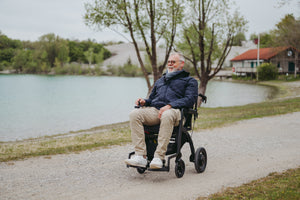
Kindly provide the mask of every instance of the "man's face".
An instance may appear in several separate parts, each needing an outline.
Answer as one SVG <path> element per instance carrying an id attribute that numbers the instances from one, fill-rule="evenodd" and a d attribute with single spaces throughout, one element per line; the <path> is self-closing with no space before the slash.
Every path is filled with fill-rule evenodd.
<path id="1" fill-rule="evenodd" d="M 182 70 L 184 63 L 184 62 L 179 60 L 179 56 L 175 54 L 176 55 L 170 55 L 169 60 L 168 58 L 167 70 L 168 68 L 168 73 L 170 73 Z"/>

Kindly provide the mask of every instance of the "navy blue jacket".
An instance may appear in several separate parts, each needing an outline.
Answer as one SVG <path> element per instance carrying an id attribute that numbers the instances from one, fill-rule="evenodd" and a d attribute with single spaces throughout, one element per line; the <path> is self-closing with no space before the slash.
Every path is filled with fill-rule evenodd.
<path id="1" fill-rule="evenodd" d="M 198 94 L 198 82 L 194 78 L 190 77 L 188 72 L 183 70 L 178 72 L 174 72 L 174 75 L 170 77 L 165 74 L 159 79 L 155 82 L 154 87 L 148 99 L 146 99 L 146 106 L 150 106 L 159 109 L 164 106 L 169 104 L 174 108 L 181 108 L 185 107 L 188 108 L 193 107 L 197 100 Z"/>

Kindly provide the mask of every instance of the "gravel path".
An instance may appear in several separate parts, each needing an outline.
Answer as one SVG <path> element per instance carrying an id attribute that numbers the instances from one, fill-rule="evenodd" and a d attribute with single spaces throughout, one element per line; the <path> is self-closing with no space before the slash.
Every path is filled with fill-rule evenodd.
<path id="1" fill-rule="evenodd" d="M 131 145 L 112 147 L 113 148 L 91 151 L 87 151 L 77 154 L 60 155 L 48 157 L 31 158 L 26 160 L 6 163 L 0 163 L 0 199 L 24 199 L 28 200 L 35 199 L 55 200 L 62 199 L 80 200 L 85 199 L 91 200 L 96 199 L 114 200 L 121 199 L 168 199 L 172 200 L 193 199 L 200 196 L 205 196 L 230 186 L 237 186 L 255 179 L 267 176 L 270 172 L 281 171 L 291 168 L 300 167 L 300 112 L 278 116 L 245 120 L 226 127 L 202 131 L 193 134 L 193 140 L 196 147 L 202 146 L 206 148 L 208 155 L 208 163 L 206 171 L 200 174 L 196 173 L 193 163 L 189 163 L 188 158 L 190 154 L 188 144 L 183 147 L 183 158 L 186 164 L 186 173 L 181 179 L 176 178 L 174 171 L 174 159 L 171 160 L 171 172 L 151 172 L 147 171 L 141 175 L 134 169 L 125 167 L 124 161 L 132 149 Z"/>

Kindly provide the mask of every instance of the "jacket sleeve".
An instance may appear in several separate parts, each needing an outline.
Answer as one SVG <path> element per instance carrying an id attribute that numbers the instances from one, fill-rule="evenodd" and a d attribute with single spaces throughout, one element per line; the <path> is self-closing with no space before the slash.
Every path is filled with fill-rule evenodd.
<path id="1" fill-rule="evenodd" d="M 156 84 L 155 84 L 148 99 L 145 99 L 146 103 L 145 102 L 145 106 L 150 106 L 152 101 L 154 98 L 156 94 Z"/>
<path id="2" fill-rule="evenodd" d="M 198 83 L 194 78 L 190 78 L 188 81 L 187 86 L 186 88 L 184 97 L 176 100 L 169 103 L 172 107 L 173 108 L 180 108 L 189 107 L 193 107 L 193 105 L 197 102 L 198 92 Z"/>

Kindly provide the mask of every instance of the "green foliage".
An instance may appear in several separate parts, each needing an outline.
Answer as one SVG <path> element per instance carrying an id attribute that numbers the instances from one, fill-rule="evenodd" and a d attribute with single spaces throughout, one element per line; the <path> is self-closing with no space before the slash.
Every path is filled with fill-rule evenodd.
<path id="1" fill-rule="evenodd" d="M 3 35 L 0 31 L 0 50 L 5 49 L 11 48 L 14 49 L 18 49 L 22 48 L 22 44 L 20 40 L 13 40 L 9 38 L 5 35 Z"/>
<path id="2" fill-rule="evenodd" d="M 274 34 L 270 33 L 261 33 L 260 36 L 260 48 L 265 48 L 274 46 Z M 253 42 L 256 39 L 258 39 L 258 35 L 256 34 L 251 34 L 250 38 Z"/>
<path id="3" fill-rule="evenodd" d="M 247 40 L 246 39 L 244 32 L 243 34 L 243 32 L 239 32 L 233 37 L 233 41 L 232 45 L 235 46 L 242 46 L 242 42 Z"/>
<path id="4" fill-rule="evenodd" d="M 259 80 L 265 81 L 266 80 L 273 80 L 277 79 L 278 75 L 278 70 L 276 66 L 270 63 L 263 63 L 263 64 L 259 66 L 257 70 L 258 70 L 258 76 Z"/>
<path id="5" fill-rule="evenodd" d="M 132 59 L 128 58 L 127 63 L 126 63 L 122 66 L 117 66 L 109 65 L 108 64 L 106 72 L 107 71 L 109 75 L 118 76 L 126 76 L 131 77 L 142 76 L 142 73 L 140 68 L 136 65 L 132 64 L 131 60 Z"/>
<path id="6" fill-rule="evenodd" d="M 16 54 L 13 58 L 13 68 L 18 72 L 22 72 L 25 67 L 30 60 L 30 54 L 29 50 L 28 52 L 24 50 L 18 50 L 17 52 L 16 50 Z"/>
<path id="7" fill-rule="evenodd" d="M 67 41 L 63 39 L 58 36 L 55 36 L 55 34 L 47 34 L 40 37 L 38 44 L 40 50 L 43 51 L 47 52 L 47 58 L 49 63 L 51 67 L 54 67 L 55 62 L 59 62 L 63 63 L 67 61 L 68 61 L 68 57 L 69 51 L 67 44 Z M 58 61 L 56 61 L 56 58 L 58 58 Z"/>
<path id="8" fill-rule="evenodd" d="M 294 16 L 291 14 L 287 14 L 277 25 L 276 23 L 276 28 L 273 32 L 275 36 L 275 45 L 278 46 L 292 46 L 298 49 L 300 49 L 300 19 L 296 20 Z"/>
<path id="9" fill-rule="evenodd" d="M 70 41 L 59 37 L 52 33 L 41 36 L 38 41 L 34 42 L 26 41 L 22 42 L 18 40 L 13 40 L 0 33 L 0 71 L 7 69 L 15 69 L 17 73 L 39 73 L 46 74 L 50 72 L 58 74 L 85 74 L 98 75 L 102 74 L 102 69 L 97 65 L 103 62 L 103 60 L 111 56 L 111 54 L 103 45 L 90 40 L 84 41 Z M 85 68 L 81 69 L 81 63 L 95 64 L 95 68 Z M 67 64 L 75 62 L 79 64 Z M 89 52 L 90 57 L 86 52 Z M 66 68 L 62 66 L 67 65 Z"/>
<path id="10" fill-rule="evenodd" d="M 288 14 L 283 18 L 282 18 L 280 22 L 276 24 L 276 28 L 266 33 L 261 33 L 260 36 L 260 47 L 262 48 L 266 47 L 279 46 L 292 46 L 298 49 L 300 49 L 300 20 L 295 19 L 295 18 L 292 14 Z M 257 34 L 251 34 L 250 39 L 251 40 L 257 39 L 258 38 Z"/>
<path id="11" fill-rule="evenodd" d="M 13 40 L 4 35 L 0 32 L 0 67 L 2 70 L 12 62 L 13 58 L 14 57 L 17 50 L 22 48 L 22 44 L 21 41 L 17 40 Z"/>
<path id="12" fill-rule="evenodd" d="M 189 62 L 185 62 L 184 69 L 186 71 L 190 73 L 190 76 L 196 76 L 196 73 L 193 65 Z"/>
<path id="13" fill-rule="evenodd" d="M 92 53 L 93 55 L 91 59 L 90 57 L 91 64 L 95 64 L 100 63 L 111 56 L 111 54 L 107 49 L 106 50 L 102 44 L 99 44 L 90 40 L 86 40 L 88 41 L 80 41 L 82 42 L 74 41 L 69 41 L 68 46 L 69 46 L 69 50 L 70 62 L 87 63 L 89 63 L 89 59 L 88 58 L 85 54 L 90 50 L 88 49 L 93 49 Z"/>
<path id="14" fill-rule="evenodd" d="M 84 57 L 83 50 L 80 46 L 80 43 L 75 41 L 69 41 L 68 45 L 69 47 L 69 52 L 70 62 L 79 62 L 79 63 L 83 62 L 85 58 Z"/>
<path id="15" fill-rule="evenodd" d="M 5 62 L 3 61 L 10 62 L 11 62 L 13 58 L 15 53 L 15 49 L 11 48 L 6 48 L 8 49 L 0 49 L 0 62 Z"/>
<path id="16" fill-rule="evenodd" d="M 118 72 L 118 67 L 117 66 L 109 65 L 107 66 L 107 70 L 106 70 L 109 75 L 113 75 L 118 76 L 119 75 Z"/>
<path id="17" fill-rule="evenodd" d="M 51 70 L 50 66 L 45 63 L 42 63 L 41 66 L 41 72 L 44 72 L 46 74 L 51 71 Z"/>
<path id="18" fill-rule="evenodd" d="M 261 48 L 271 47 L 273 43 L 272 35 L 267 33 L 265 33 L 261 35 L 260 38 L 260 44 L 261 42 L 260 47 Z"/>
<path id="19" fill-rule="evenodd" d="M 103 74 L 103 72 L 100 66 L 98 65 L 96 65 L 93 72 L 95 76 L 96 75 L 99 76 Z"/>
<path id="20" fill-rule="evenodd" d="M 81 66 L 80 64 L 76 63 L 69 63 L 62 66 L 60 65 L 54 67 L 53 70 L 54 74 L 59 75 L 102 75 L 102 71 L 99 65 L 98 67 L 97 65 L 93 67 L 85 66 Z"/>
<path id="21" fill-rule="evenodd" d="M 89 65 L 91 65 L 94 55 L 94 51 L 93 53 L 94 49 L 90 47 L 87 51 L 84 52 L 85 57 L 88 61 Z"/>
<path id="22" fill-rule="evenodd" d="M 123 67 L 119 67 L 119 75 L 130 76 L 130 77 L 134 77 L 141 74 L 140 70 L 138 66 L 132 64 L 130 57 L 127 61 L 128 62 L 124 64 Z"/>

